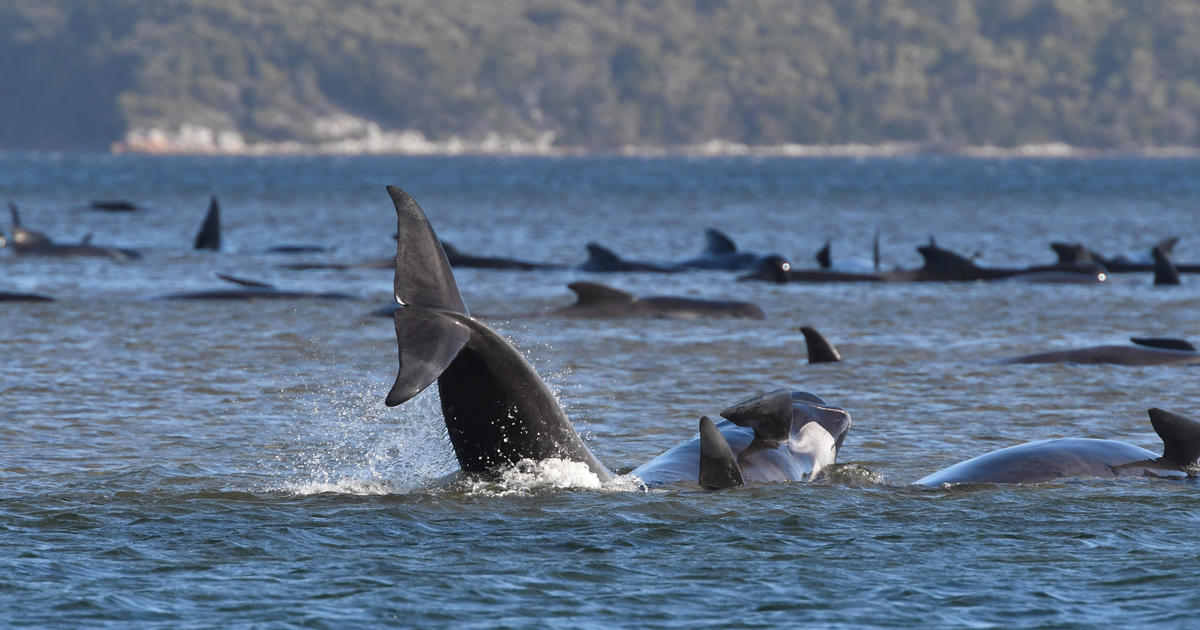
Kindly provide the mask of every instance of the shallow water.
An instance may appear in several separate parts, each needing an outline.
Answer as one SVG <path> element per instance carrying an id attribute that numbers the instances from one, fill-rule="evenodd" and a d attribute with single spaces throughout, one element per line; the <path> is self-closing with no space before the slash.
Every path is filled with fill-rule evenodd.
<path id="1" fill-rule="evenodd" d="M 776 285 L 737 282 L 723 271 L 671 275 L 461 270 L 456 274 L 467 304 L 529 355 L 601 461 L 624 472 L 695 433 L 697 419 L 759 392 L 782 387 L 811 391 L 851 412 L 854 422 L 835 472 L 824 481 L 717 492 L 641 491 L 628 478 L 601 488 L 553 467 L 487 484 L 458 481 L 433 389 L 397 409 L 382 405 L 397 362 L 390 321 L 367 316 L 391 297 L 389 270 L 291 271 L 278 265 L 309 260 L 352 262 L 391 256 L 396 221 L 383 185 L 398 184 L 418 198 L 442 238 L 467 251 L 572 264 L 583 261 L 586 241 L 598 241 L 631 258 L 684 259 L 701 249 L 705 227 L 723 228 L 746 250 L 782 252 L 804 267 L 826 238 L 834 238 L 834 256 L 869 255 L 872 233 L 880 230 L 885 265 L 917 265 L 916 246 L 929 238 L 995 265 L 1049 263 L 1051 240 L 1078 240 L 1109 253 L 1143 249 L 1164 236 L 1181 236 L 1175 259 L 1200 262 L 1200 162 L 1190 160 L 752 159 L 297 158 L 237 159 L 0 154 L 0 194 L 21 206 L 25 224 L 66 242 L 94 232 L 93 242 L 140 248 L 143 261 L 17 259 L 0 253 L 1 289 L 52 294 L 56 303 L 0 303 L 0 562 L 0 626 L 9 627 L 686 627 L 1024 626 L 1191 625 L 1199 596 L 1196 483 L 1138 479 L 1080 480 L 1026 487 L 925 490 L 907 484 L 958 460 L 1028 440 L 1065 436 L 1112 438 L 1159 450 L 1145 412 L 1152 405 L 1199 417 L 1190 368 L 993 364 L 994 359 L 1046 349 L 1121 342 L 1133 334 L 1199 338 L 1194 277 L 1178 288 L 1153 288 L 1147 275 L 1121 275 L 1097 287 L 1022 284 Z M 522 315 L 570 303 L 567 282 L 602 281 L 632 292 L 752 300 L 768 313 L 764 320 L 563 320 Z M 167 302 L 148 299 L 162 293 L 220 287 L 215 271 L 268 281 L 287 288 L 350 292 L 358 301 Z M 212 194 L 222 202 L 227 251 L 216 254 L 188 250 Z M 800 325 L 821 329 L 843 353 L 843 363 L 808 366 Z M 130 198 L 149 209 L 120 216 L 80 209 L 89 198 Z M 262 251 L 281 242 L 329 246 L 325 255 L 283 256 Z"/>

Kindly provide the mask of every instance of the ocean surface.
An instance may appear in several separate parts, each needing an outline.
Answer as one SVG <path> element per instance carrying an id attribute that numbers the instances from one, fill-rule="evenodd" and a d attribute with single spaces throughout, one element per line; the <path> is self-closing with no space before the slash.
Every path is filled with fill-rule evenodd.
<path id="1" fill-rule="evenodd" d="M 1186 276 L 1180 287 L 1155 288 L 1148 274 L 1118 275 L 1098 286 L 1005 283 L 774 285 L 736 281 L 734 273 L 616 274 L 458 270 L 457 281 L 472 312 L 514 341 L 548 382 L 598 458 L 623 473 L 694 434 L 700 417 L 772 388 L 806 390 L 850 411 L 854 422 L 835 469 L 820 481 L 720 491 L 645 490 L 627 476 L 607 485 L 552 467 L 519 471 L 491 483 L 460 479 L 433 388 L 396 409 L 382 404 L 396 372 L 396 343 L 390 320 L 369 315 L 391 299 L 392 273 L 386 269 L 290 270 L 285 263 L 378 261 L 394 254 L 395 216 L 384 185 L 396 184 L 419 200 L 442 239 L 469 253 L 578 264 L 593 240 L 631 258 L 679 261 L 701 251 L 706 227 L 721 228 L 745 250 L 782 253 L 804 268 L 828 238 L 835 258 L 868 256 L 878 230 L 885 267 L 920 265 L 915 247 L 929 239 L 993 265 L 1052 263 L 1051 240 L 1079 241 L 1102 253 L 1144 252 L 1159 239 L 1177 235 L 1176 261 L 1200 262 L 1200 161 L 1184 159 L 1007 160 L 925 157 L 873 159 L 363 157 L 202 158 L 0 153 L 0 197 L 19 205 L 25 225 L 57 239 L 138 248 L 143 260 L 19 258 L 0 251 L 0 290 L 40 292 L 55 302 L 0 304 L 0 628 L 495 628 L 1194 627 L 1200 602 L 1200 489 L 1196 482 L 1129 478 L 950 489 L 913 488 L 910 482 L 962 459 L 1029 440 L 1067 436 L 1112 438 L 1159 451 L 1146 411 L 1155 406 L 1200 418 L 1196 368 L 995 364 L 995 359 L 1042 350 L 1122 342 L 1136 334 L 1200 339 L 1200 278 Z M 574 299 L 565 284 L 585 278 L 640 294 L 753 300 L 768 314 L 765 320 L 567 320 L 537 315 Z M 216 272 L 272 283 L 283 289 L 350 292 L 357 300 L 161 301 L 158 294 L 223 287 Z M 221 200 L 225 252 L 189 249 L 212 194 Z M 807 365 L 801 325 L 814 325 L 840 347 L 843 363 Z M 89 199 L 130 199 L 146 209 L 116 215 L 84 208 Z M 327 253 L 280 255 L 265 249 L 298 242 L 325 246 Z"/>

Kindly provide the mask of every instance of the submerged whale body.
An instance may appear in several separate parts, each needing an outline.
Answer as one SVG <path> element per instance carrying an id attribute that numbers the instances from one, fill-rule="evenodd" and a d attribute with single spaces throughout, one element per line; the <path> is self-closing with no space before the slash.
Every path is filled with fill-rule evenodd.
<path id="1" fill-rule="evenodd" d="M 1200 423 L 1175 413 L 1152 407 L 1148 412 L 1154 429 L 1163 441 L 1163 453 L 1160 457 L 1148 450 L 1126 443 L 1112 440 L 1081 438 L 1063 438 L 1038 441 L 1002 449 L 961 462 L 916 481 L 918 485 L 934 486 L 969 483 L 1041 483 L 1063 478 L 1134 476 L 1181 477 L 1194 476 L 1200 452 Z"/>
<path id="2" fill-rule="evenodd" d="M 539 461 L 558 459 L 582 464 L 601 481 L 611 480 L 614 474 L 595 457 L 573 426 L 550 389 L 516 348 L 496 332 L 469 314 L 436 234 L 416 201 L 401 189 L 387 187 L 396 210 L 398 233 L 393 294 L 398 306 L 393 313 L 398 349 L 398 375 L 384 402 L 389 406 L 401 405 L 437 381 L 443 418 L 459 465 L 469 475 L 489 476 L 525 460 Z M 807 393 L 782 391 L 764 395 L 727 409 L 722 423 L 701 420 L 699 436 L 637 470 L 646 485 L 682 483 L 724 488 L 744 482 L 806 480 L 833 461 L 849 423 L 849 414 Z"/>
<path id="3" fill-rule="evenodd" d="M 1071 349 L 1028 354 L 1001 360 L 1000 363 L 1017 364 L 1074 363 L 1081 364 L 1112 364 L 1134 366 L 1157 365 L 1184 365 L 1200 363 L 1200 353 L 1188 341 L 1168 338 L 1143 338 L 1135 337 L 1130 339 L 1135 345 L 1102 345 Z"/>
<path id="4" fill-rule="evenodd" d="M 630 317 L 691 319 L 716 317 L 764 319 L 765 315 L 759 306 L 748 302 L 713 300 L 668 296 L 639 297 L 603 284 L 591 282 L 572 282 L 567 287 L 577 295 L 576 303 L 549 312 L 548 315 L 571 317 L 611 318 Z"/>
<path id="5" fill-rule="evenodd" d="M 167 294 L 158 296 L 152 299 L 161 300 L 240 300 L 263 299 L 311 299 L 352 300 L 357 298 L 347 293 L 282 290 L 268 283 L 240 278 L 224 274 L 217 274 L 218 278 L 238 286 L 233 288 L 226 288 Z"/>
<path id="6" fill-rule="evenodd" d="M 521 259 L 489 256 L 479 256 L 463 252 L 442 240 L 442 248 L 452 267 L 457 268 L 474 268 L 520 270 L 559 270 L 566 269 L 565 266 L 552 263 L 546 263 Z"/>
<path id="7" fill-rule="evenodd" d="M 739 250 L 732 238 L 717 229 L 710 228 L 705 231 L 706 246 L 702 253 L 698 256 L 678 262 L 675 266 L 690 269 L 736 271 L 752 271 L 758 268 L 766 256 L 751 252 Z"/>
<path id="8" fill-rule="evenodd" d="M 576 268 L 579 270 L 596 273 L 633 272 L 672 273 L 686 271 L 686 269 L 675 264 L 631 260 L 623 258 L 607 247 L 592 242 L 587 244 L 588 258 Z"/>

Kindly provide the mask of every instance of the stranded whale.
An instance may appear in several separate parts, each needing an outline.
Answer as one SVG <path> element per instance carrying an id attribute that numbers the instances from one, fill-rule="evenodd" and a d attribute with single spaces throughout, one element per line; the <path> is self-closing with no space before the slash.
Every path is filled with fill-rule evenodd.
<path id="1" fill-rule="evenodd" d="M 142 255 L 136 250 L 94 245 L 90 244 L 90 234 L 78 243 L 72 244 L 56 243 L 43 233 L 22 226 L 17 206 L 10 202 L 11 228 L 9 237 L 3 244 L 9 247 L 18 255 L 31 255 L 69 257 L 73 256 L 84 257 L 101 257 L 124 261 L 140 259 Z"/>
<path id="2" fill-rule="evenodd" d="M 599 283 L 581 281 L 568 284 L 568 288 L 576 294 L 577 301 L 573 304 L 546 313 L 555 316 L 606 318 L 631 317 L 688 319 L 716 317 L 764 319 L 765 315 L 759 306 L 748 302 L 713 300 L 668 296 L 638 297 L 624 291 Z"/>
<path id="3" fill-rule="evenodd" d="M 239 286 L 235 287 L 160 295 L 152 299 L 161 300 L 239 300 L 262 299 L 317 299 L 350 300 L 357 299 L 354 295 L 338 292 L 321 292 L 281 290 L 268 283 L 240 278 L 224 274 L 217 274 L 218 278 Z"/>
<path id="4" fill-rule="evenodd" d="M 1189 343 L 1184 340 L 1167 338 L 1145 338 L 1135 337 L 1130 340 L 1136 345 L 1104 345 L 1029 354 L 1001 360 L 1000 363 L 1016 364 L 1065 363 L 1092 364 L 1112 364 L 1136 366 L 1143 365 L 1183 365 L 1200 363 L 1200 353 Z"/>
<path id="5" fill-rule="evenodd" d="M 1073 477 L 1156 476 L 1163 477 L 1186 477 L 1196 474 L 1197 460 L 1200 456 L 1200 422 L 1157 408 L 1148 411 L 1154 429 L 1163 441 L 1163 452 L 1160 457 L 1148 450 L 1126 443 L 1112 440 L 1079 438 L 1063 438 L 1038 441 L 1002 449 L 964 461 L 918 480 L 916 484 L 930 486 L 966 483 L 1038 483 Z"/>
<path id="6" fill-rule="evenodd" d="M 512 344 L 469 314 L 436 234 L 416 201 L 401 189 L 387 187 L 397 213 L 398 234 L 393 296 L 399 306 L 393 314 L 398 347 L 399 370 L 385 402 L 389 406 L 400 405 L 437 381 L 443 418 L 461 470 L 470 475 L 489 475 L 521 461 L 559 459 L 582 464 L 603 482 L 613 478 L 613 473 L 593 455 L 574 428 L 548 386 Z M 749 400 L 724 411 L 727 420 L 717 423 L 701 421 L 700 436 L 672 450 L 635 471 L 648 486 L 681 482 L 725 488 L 746 481 L 808 480 L 834 459 L 851 421 L 848 413 L 804 392 L 789 393 L 781 390 Z"/>

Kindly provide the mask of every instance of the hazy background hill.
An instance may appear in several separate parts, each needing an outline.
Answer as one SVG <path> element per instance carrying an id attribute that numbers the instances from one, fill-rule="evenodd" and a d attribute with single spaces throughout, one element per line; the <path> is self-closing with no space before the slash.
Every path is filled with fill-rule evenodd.
<path id="1" fill-rule="evenodd" d="M 283 148 L 340 141 L 345 150 L 375 150 L 461 140 L 474 146 L 611 150 L 624 146 L 675 147 L 717 140 L 755 145 L 913 142 L 940 147 L 1061 142 L 1083 147 L 1126 148 L 1200 144 L 1200 4 L 1192 0 L 772 0 L 639 3 L 616 0 L 399 1 L 251 0 L 0 0 L 0 59 L 4 59 L 0 148 L 107 148 L 115 140 L 143 150 L 244 150 L 260 142 Z"/>

